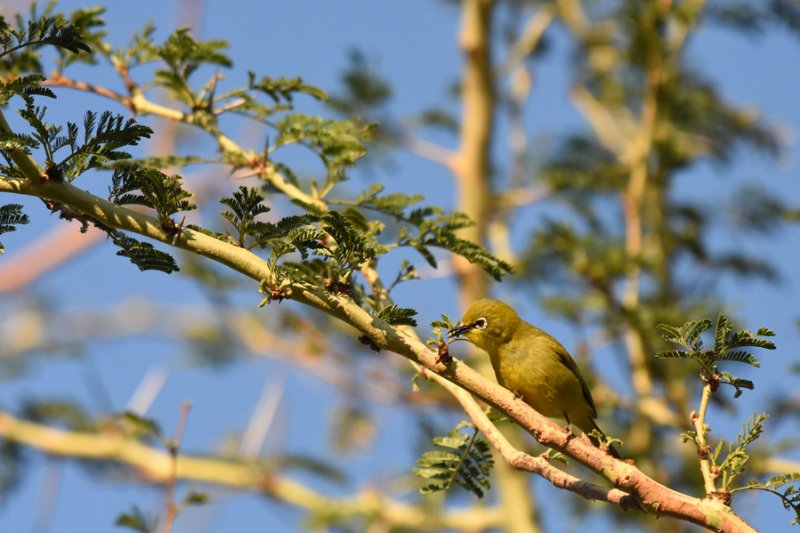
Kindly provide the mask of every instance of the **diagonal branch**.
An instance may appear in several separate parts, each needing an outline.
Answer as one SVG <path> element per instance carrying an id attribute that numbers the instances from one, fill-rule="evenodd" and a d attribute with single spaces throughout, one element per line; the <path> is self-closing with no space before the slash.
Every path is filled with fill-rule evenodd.
<path id="1" fill-rule="evenodd" d="M 565 439 L 563 428 L 542 416 L 507 390 L 455 358 L 448 367 L 438 361 L 438 355 L 417 339 L 375 317 L 347 297 L 304 283 L 291 282 L 286 288 L 288 298 L 320 310 L 349 324 L 371 339 L 376 347 L 391 351 L 409 359 L 475 395 L 506 414 L 543 444 L 568 455 L 613 483 L 616 487 L 633 494 L 656 515 L 677 518 L 722 531 L 752 531 L 749 525 L 721 503 L 689 497 L 662 485 L 630 464 L 616 460 L 581 439 Z M 209 258 L 257 281 L 273 279 L 273 274 L 266 261 L 247 250 L 188 228 L 182 228 L 177 236 L 166 233 L 156 218 L 121 207 L 97 197 L 70 184 L 42 180 L 39 166 L 23 151 L 10 154 L 27 178 L 0 176 L 0 191 L 34 196 L 60 203 L 85 214 L 106 226 L 139 234 Z M 0 125 L 7 124 L 0 113 Z M 76 456 L 87 453 L 76 449 Z"/>

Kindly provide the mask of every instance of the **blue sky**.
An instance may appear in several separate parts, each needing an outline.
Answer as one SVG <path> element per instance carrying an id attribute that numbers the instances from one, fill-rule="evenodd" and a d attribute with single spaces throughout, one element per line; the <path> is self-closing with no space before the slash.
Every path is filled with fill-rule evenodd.
<path id="1" fill-rule="evenodd" d="M 229 40 L 236 68 L 228 74 L 231 80 L 243 79 L 247 69 L 276 76 L 302 75 L 306 81 L 334 93 L 340 86 L 339 77 L 351 49 L 358 47 L 393 85 L 392 112 L 401 117 L 438 105 L 453 105 L 444 89 L 459 74 L 460 58 L 455 44 L 459 22 L 454 8 L 434 0 L 372 1 L 236 1 L 209 1 L 196 36 Z M 183 448 L 194 453 L 215 449 L 221 435 L 235 435 L 245 427 L 263 388 L 285 380 L 285 397 L 277 426 L 285 428 L 265 445 L 270 450 L 326 454 L 317 443 L 328 439 L 328 420 L 307 415 L 330 403 L 334 392 L 318 380 L 271 361 L 251 360 L 220 370 L 188 366 L 182 345 L 160 336 L 91 343 L 86 359 L 38 358 L 25 376 L 0 383 L 0 405 L 11 410 L 33 395 L 75 399 L 103 413 L 87 384 L 95 373 L 101 376 L 114 410 L 122 410 L 148 369 L 163 368 L 168 378 L 150 413 L 169 433 L 174 429 L 181 402 L 190 398 L 193 404 Z M 683 188 L 698 182 L 711 199 L 716 189 L 750 180 L 770 186 L 796 205 L 800 202 L 796 132 L 800 130 L 799 70 L 800 42 L 779 30 L 762 37 L 743 38 L 714 28 L 703 32 L 690 48 L 691 61 L 698 70 L 721 82 L 726 97 L 752 107 L 787 129 L 789 144 L 779 164 L 745 151 L 729 169 L 703 166 L 682 178 Z M 156 514 L 162 511 L 162 494 L 157 490 L 125 482 L 99 482 L 74 463 L 59 463 L 31 453 L 31 464 L 23 485 L 0 510 L 0 531 L 112 531 L 115 517 L 135 505 Z M 725 417 L 718 434 L 736 433 L 741 414 L 761 410 L 772 394 L 793 394 L 798 377 L 785 378 L 789 362 L 797 361 L 800 234 L 786 230 L 776 238 L 748 240 L 746 244 L 775 259 L 786 279 L 781 286 L 724 281 L 720 288 L 749 329 L 764 325 L 777 330 L 778 352 L 763 356 L 755 393 L 747 393 L 737 417 Z M 112 246 L 105 242 L 35 284 L 32 293 L 65 311 L 95 306 L 106 310 L 129 298 L 148 298 L 163 306 L 200 307 L 206 302 L 193 284 L 176 276 L 140 272 L 114 255 Z M 212 505 L 182 513 L 173 531 L 295 531 L 302 522 L 301 514 L 254 495 L 212 490 Z M 330 457 L 354 479 L 342 492 L 349 493 L 371 484 L 387 487 L 413 465 L 417 437 L 400 411 L 379 406 L 380 426 L 374 452 L 350 457 Z M 556 38 L 552 53 L 537 72 L 535 89 L 525 117 L 534 132 L 560 133 L 582 124 L 567 100 L 569 50 L 564 39 Z M 447 173 L 432 163 L 407 155 L 396 156 L 392 168 L 376 170 L 389 189 L 424 193 L 431 204 L 452 205 L 453 188 Z M 162 35 L 175 24 L 175 2 L 107 2 L 110 41 L 120 46 L 149 20 L 154 20 Z M 452 279 L 434 277 L 404 286 L 396 294 L 401 304 L 420 308 L 422 325 L 442 312 L 457 316 Z M 737 507 L 758 529 L 781 530 L 791 519 L 776 499 L 743 497 Z M 3 238 L 8 255 L 57 223 L 36 201 L 27 201 L 33 224 Z M 568 347 L 572 329 L 531 306 L 524 317 L 560 337 Z M 55 482 L 60 487 L 54 513 L 44 529 L 36 516 L 47 493 L 44 487 Z M 537 482 L 537 495 L 567 501 L 571 496 Z M 719 247 L 731 246 L 742 238 L 723 232 L 716 236 Z M 603 531 L 609 525 L 601 519 L 582 524 L 581 531 Z M 18 294 L 0 301 L 2 313 L 24 301 Z M 71 121 L 81 116 L 88 100 L 82 100 L 78 112 L 70 107 L 63 111 Z M 797 435 L 797 424 L 774 428 L 780 436 Z M 554 532 L 562 516 L 553 511 L 544 517 Z M 74 0 L 59 4 L 64 10 L 96 4 Z M 76 102 L 73 94 L 58 93 L 62 103 Z M 498 145 L 495 150 L 499 164 L 507 150 Z M 101 100 L 92 100 L 100 110 L 113 107 Z M 337 492 L 337 486 L 320 484 L 322 491 Z M 109 80 L 107 71 L 94 80 Z M 604 515 L 600 504 L 594 518 Z"/>

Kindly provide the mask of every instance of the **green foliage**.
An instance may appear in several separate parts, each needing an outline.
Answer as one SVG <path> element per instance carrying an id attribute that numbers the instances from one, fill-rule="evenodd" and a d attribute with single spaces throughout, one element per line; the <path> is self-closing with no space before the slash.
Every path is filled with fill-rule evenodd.
<path id="1" fill-rule="evenodd" d="M 720 462 L 721 453 L 724 447 L 724 441 L 720 441 L 710 457 L 712 469 L 717 469 L 721 478 L 721 488 L 729 489 L 734 481 L 746 471 L 746 465 L 750 458 L 746 448 L 759 437 L 763 431 L 763 422 L 769 417 L 764 413 L 751 415 L 750 419 L 742 425 L 742 430 L 737 436 L 735 443 L 728 443 L 725 458 Z"/>
<path id="2" fill-rule="evenodd" d="M 316 87 L 305 84 L 300 77 L 288 78 L 282 77 L 275 79 L 268 76 L 262 76 L 257 82 L 255 73 L 249 71 L 249 88 L 262 92 L 272 99 L 274 103 L 286 102 L 291 103 L 296 94 L 306 94 L 318 100 L 325 100 L 328 98 L 326 93 L 322 90 Z"/>
<path id="3" fill-rule="evenodd" d="M 154 420 L 140 415 L 131 411 L 125 411 L 116 415 L 115 419 L 117 423 L 127 434 L 131 435 L 135 438 L 162 438 L 162 433 L 159 424 Z"/>
<path id="4" fill-rule="evenodd" d="M 134 506 L 130 513 L 124 513 L 118 516 L 115 522 L 117 526 L 134 530 L 143 533 L 155 533 L 158 529 L 158 518 L 142 511 L 138 506 Z"/>
<path id="5" fill-rule="evenodd" d="M 219 40 L 207 41 L 199 41 L 193 38 L 190 33 L 190 28 L 181 28 L 170 35 L 162 46 L 149 49 L 148 53 L 158 57 L 164 62 L 167 68 L 156 69 L 156 82 L 168 90 L 177 99 L 191 108 L 203 107 L 203 98 L 196 95 L 189 82 L 189 78 L 203 65 L 230 67 L 232 63 L 229 57 L 222 52 L 228 47 L 227 42 Z"/>
<path id="6" fill-rule="evenodd" d="M 660 325 L 664 340 L 678 346 L 677 350 L 662 351 L 656 354 L 656 358 L 694 360 L 700 364 L 701 370 L 700 376 L 706 387 L 713 393 L 721 383 L 733 386 L 735 390 L 734 397 L 738 397 L 743 389 L 754 389 L 752 381 L 735 377 L 728 372 L 719 370 L 718 363 L 725 361 L 737 362 L 756 367 L 760 366 L 758 359 L 746 349 L 753 348 L 773 350 L 776 346 L 767 338 L 775 335 L 774 331 L 763 327 L 754 332 L 746 330 L 735 331 L 725 315 L 721 314 L 717 317 L 713 349 L 704 349 L 702 335 L 712 328 L 712 322 L 708 318 L 688 322 L 679 327 Z M 705 434 L 709 432 L 708 426 L 702 427 L 703 438 L 694 430 L 683 432 L 681 437 L 684 442 L 690 441 L 694 443 L 701 459 L 708 461 L 710 474 L 714 480 L 720 480 L 718 493 L 728 494 L 747 489 L 763 490 L 779 495 L 785 508 L 793 510 L 800 518 L 800 496 L 794 484 L 781 493 L 773 489 L 800 479 L 800 475 L 778 476 L 765 483 L 751 481 L 745 487 L 734 487 L 734 482 L 746 472 L 750 456 L 748 448 L 764 431 L 764 422 L 768 417 L 766 413 L 753 414 L 743 425 L 734 443 L 721 440 L 711 449 L 705 443 Z"/>
<path id="7" fill-rule="evenodd" d="M 714 2 L 709 5 L 705 15 L 712 21 L 735 30 L 753 33 L 765 33 L 770 26 L 777 24 L 785 27 L 796 34 L 800 34 L 800 6 L 795 0 L 773 0 L 766 2 L 754 2 L 747 0 L 730 0 L 723 2 Z"/>
<path id="8" fill-rule="evenodd" d="M 456 236 L 456 231 L 474 224 L 466 215 L 459 213 L 444 215 L 437 208 L 422 208 L 412 211 L 409 215 L 409 220 L 417 229 L 416 233 L 412 233 L 407 226 L 402 228 L 398 241 L 400 246 L 409 246 L 417 250 L 432 267 L 437 267 L 437 262 L 429 248 L 434 247 L 442 248 L 462 257 L 477 265 L 489 274 L 496 280 L 500 280 L 504 274 L 510 273 L 514 270 L 509 263 L 494 256 L 481 246 Z"/>
<path id="9" fill-rule="evenodd" d="M 238 191 L 234 191 L 231 197 L 224 197 L 219 201 L 230 208 L 230 211 L 224 211 L 220 214 L 232 224 L 238 233 L 238 241 L 240 246 L 246 247 L 245 240 L 247 236 L 255 234 L 254 227 L 257 223 L 254 218 L 259 215 L 267 212 L 271 209 L 263 204 L 264 198 L 257 189 L 240 186 Z"/>
<path id="10" fill-rule="evenodd" d="M 398 268 L 398 272 L 395 278 L 387 288 L 387 293 L 391 291 L 400 284 L 409 281 L 419 279 L 416 269 L 416 267 L 407 260 L 403 260 Z"/>
<path id="11" fill-rule="evenodd" d="M 44 76 L 37 74 L 27 74 L 12 79 L 7 82 L 0 81 L 0 106 L 4 106 L 8 103 L 12 96 L 19 95 L 25 97 L 31 97 L 35 95 L 43 96 L 51 98 L 55 98 L 55 94 L 49 88 L 40 86 L 40 83 L 44 80 Z"/>
<path id="12" fill-rule="evenodd" d="M 49 400 L 36 399 L 25 402 L 21 409 L 21 417 L 39 423 L 45 423 L 51 425 L 58 425 L 70 429 L 82 431 L 90 431 L 96 429 L 96 424 L 84 409 L 72 402 L 60 400 Z"/>
<path id="13" fill-rule="evenodd" d="M 800 482 L 800 472 L 796 472 L 791 474 L 775 475 L 771 477 L 765 482 L 760 482 L 756 480 L 751 480 L 747 486 L 736 489 L 732 492 L 743 490 L 759 490 L 771 493 L 779 497 L 785 509 L 795 512 L 795 517 L 791 522 L 792 525 L 800 525 L 800 489 L 794 482 Z"/>
<path id="14" fill-rule="evenodd" d="M 408 208 L 421 202 L 425 197 L 421 195 L 408 195 L 404 193 L 394 193 L 381 195 L 384 189 L 383 184 L 375 183 L 352 200 L 331 200 L 330 203 L 337 205 L 347 205 L 375 211 L 388 215 L 400 221 L 411 222 L 406 212 Z"/>
<path id="15" fill-rule="evenodd" d="M 256 189 L 241 186 L 228 197 L 224 197 L 219 201 L 231 209 L 222 212 L 221 216 L 233 225 L 238 234 L 237 243 L 246 249 L 271 247 L 274 253 L 273 264 L 277 263 L 278 258 L 294 251 L 299 251 L 303 259 L 307 258 L 309 251 L 323 248 L 321 241 L 326 237 L 325 232 L 310 225 L 321 219 L 315 215 L 294 215 L 285 217 L 273 223 L 256 220 L 257 216 L 266 213 L 271 209 L 264 204 L 265 197 Z"/>
<path id="16" fill-rule="evenodd" d="M 765 338 L 776 334 L 768 328 L 760 328 L 754 333 L 747 330 L 733 332 L 730 322 L 725 315 L 720 314 L 717 320 L 713 349 L 703 350 L 702 334 L 711 328 L 712 322 L 708 318 L 688 322 L 678 327 L 663 324 L 659 326 L 663 333 L 664 340 L 679 347 L 678 349 L 658 352 L 655 358 L 668 359 L 689 359 L 698 362 L 702 368 L 701 379 L 715 390 L 720 383 L 733 386 L 735 390 L 734 398 L 740 396 L 743 389 L 754 389 L 752 381 L 735 377 L 728 372 L 719 370 L 718 362 L 729 361 L 747 364 L 756 367 L 760 366 L 758 359 L 750 352 L 740 348 L 757 348 L 775 350 L 775 344 Z"/>
<path id="17" fill-rule="evenodd" d="M 152 244 L 139 241 L 120 232 L 113 231 L 109 233 L 114 243 L 121 249 L 117 252 L 117 256 L 126 257 L 142 271 L 151 270 L 157 270 L 168 274 L 179 270 L 175 260 L 168 254 L 155 248 Z"/>
<path id="18" fill-rule="evenodd" d="M 210 499 L 208 493 L 196 491 L 189 491 L 183 499 L 183 505 L 204 505 L 208 503 Z"/>
<path id="19" fill-rule="evenodd" d="M 391 88 L 387 81 L 381 78 L 366 58 L 363 53 L 357 50 L 352 50 L 349 55 L 349 65 L 342 75 L 342 80 L 344 87 L 344 93 L 331 98 L 329 104 L 335 109 L 347 116 L 372 118 L 376 111 L 380 110 L 387 102 L 391 96 Z"/>
<path id="20" fill-rule="evenodd" d="M 489 477 L 493 464 L 490 446 L 476 427 L 470 435 L 463 433 L 457 427 L 446 436 L 437 436 L 432 440 L 437 449 L 425 452 L 419 459 L 413 472 L 428 483 L 420 490 L 424 494 L 449 490 L 455 484 L 481 498 L 490 487 Z"/>
<path id="21" fill-rule="evenodd" d="M 416 310 L 408 308 L 401 308 L 393 304 L 387 306 L 380 309 L 377 315 L 381 320 L 393 325 L 399 325 L 416 326 L 417 322 L 413 317 L 417 314 Z"/>
<path id="22" fill-rule="evenodd" d="M 476 264 L 498 280 L 505 274 L 512 271 L 511 265 L 493 256 L 481 246 L 460 238 L 455 234 L 458 230 L 473 225 L 472 221 L 462 213 L 445 214 L 442 209 L 435 207 L 423 207 L 411 208 L 423 200 L 423 195 L 410 195 L 402 193 L 381 194 L 385 188 L 379 184 L 375 184 L 351 201 L 334 200 L 330 203 L 357 207 L 363 210 L 375 211 L 394 218 L 400 225 L 395 245 L 412 247 L 419 252 L 432 267 L 437 267 L 438 263 L 430 248 L 442 248 L 461 256 Z"/>
<path id="23" fill-rule="evenodd" d="M 108 162 L 131 158 L 130 154 L 119 149 L 126 146 L 136 146 L 143 138 L 149 138 L 153 132 L 149 127 L 139 124 L 133 119 L 125 120 L 123 116 L 115 115 L 107 111 L 102 113 L 98 122 L 97 114 L 91 111 L 87 111 L 84 118 L 84 131 L 82 143 L 78 141 L 78 128 L 76 124 L 67 122 L 67 136 L 56 138 L 52 148 L 54 152 L 64 145 L 69 146 L 71 152 L 69 156 L 56 164 L 67 177 L 70 182 L 89 168 L 103 168 Z"/>
<path id="24" fill-rule="evenodd" d="M 20 134 L 11 135 L 5 134 L 1 140 L 5 143 L 13 140 L 16 144 L 12 147 L 27 150 L 41 148 L 44 152 L 48 178 L 57 181 L 71 181 L 90 168 L 102 168 L 107 162 L 130 158 L 130 154 L 121 150 L 122 147 L 136 145 L 144 138 L 148 138 L 152 133 L 151 129 L 138 123 L 133 119 L 126 119 L 120 115 L 115 115 L 108 111 L 102 113 L 98 122 L 97 114 L 91 111 L 86 112 L 83 125 L 83 139 L 79 140 L 80 128 L 74 123 L 68 121 L 65 134 L 62 126 L 48 123 L 45 119 L 46 107 L 35 105 L 33 97 L 25 96 L 26 105 L 20 114 L 33 130 L 30 135 Z M 55 154 L 65 147 L 69 148 L 70 154 L 59 161 Z"/>
<path id="25" fill-rule="evenodd" d="M 42 72 L 42 67 L 39 61 L 38 49 L 45 46 L 52 46 L 60 50 L 78 54 L 91 51 L 90 44 L 86 30 L 95 23 L 102 10 L 96 8 L 87 10 L 76 10 L 70 18 L 54 11 L 54 3 L 50 5 L 40 16 L 37 12 L 37 6 L 33 3 L 28 19 L 18 15 L 13 24 L 0 14 L 0 71 L 15 76 L 25 71 Z"/>
<path id="26" fill-rule="evenodd" d="M 335 242 L 334 246 L 319 249 L 318 252 L 329 256 L 334 265 L 339 279 L 343 281 L 349 279 L 353 272 L 359 269 L 366 261 L 386 252 L 386 249 L 379 245 L 372 234 L 364 231 L 355 224 L 362 221 L 352 212 L 344 213 L 332 210 L 325 213 L 321 218 L 322 228 Z"/>
<path id="27" fill-rule="evenodd" d="M 168 176 L 156 169 L 139 167 L 140 168 L 126 168 L 115 170 L 112 177 L 112 183 L 109 189 L 109 200 L 118 205 L 129 205 L 133 204 L 146 206 L 155 210 L 162 225 L 168 227 L 174 226 L 170 216 L 176 213 L 195 209 L 196 205 L 189 200 L 192 195 L 181 187 L 181 177 L 176 175 Z"/>
<path id="28" fill-rule="evenodd" d="M 278 132 L 275 142 L 276 148 L 298 143 L 305 145 L 314 151 L 324 163 L 328 173 L 328 180 L 341 180 L 339 174 L 349 167 L 353 166 L 358 159 L 364 155 L 366 151 L 362 143 L 371 138 L 369 127 L 346 120 L 332 120 L 310 115 L 296 114 L 291 114 L 278 121 L 276 125 Z M 330 185 L 321 191 L 321 196 L 325 196 Z"/>
<path id="29" fill-rule="evenodd" d="M 29 220 L 28 216 L 22 212 L 22 205 L 18 204 L 8 204 L 6 205 L 0 206 L 0 235 L 11 232 L 16 231 L 16 226 L 21 225 L 28 224 Z M 0 241 L 0 254 L 4 253 L 5 249 Z"/>
<path id="30" fill-rule="evenodd" d="M 448 332 L 453 329 L 458 325 L 458 322 L 453 322 L 448 315 L 441 313 L 441 320 L 436 320 L 431 322 L 432 331 L 433 337 L 426 340 L 426 344 L 434 348 L 437 348 L 443 344 L 452 342 L 457 339 L 447 340 Z"/>

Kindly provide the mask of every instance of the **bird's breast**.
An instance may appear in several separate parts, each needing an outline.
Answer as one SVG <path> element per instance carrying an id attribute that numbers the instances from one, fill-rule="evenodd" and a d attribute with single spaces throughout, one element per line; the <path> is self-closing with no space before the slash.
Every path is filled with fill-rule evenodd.
<path id="1" fill-rule="evenodd" d="M 509 347 L 498 354 L 495 370 L 499 382 L 508 389 L 520 395 L 524 401 L 542 414 L 549 417 L 563 417 L 563 407 L 561 403 L 561 392 L 564 388 L 562 377 L 558 371 L 553 365 L 553 358 L 548 356 L 544 349 L 537 349 L 536 343 Z"/>

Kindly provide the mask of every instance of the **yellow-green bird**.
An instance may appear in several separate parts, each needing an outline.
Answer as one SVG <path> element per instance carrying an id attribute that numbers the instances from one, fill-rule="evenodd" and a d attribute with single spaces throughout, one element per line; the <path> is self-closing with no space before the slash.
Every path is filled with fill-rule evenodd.
<path id="1" fill-rule="evenodd" d="M 528 404 L 544 416 L 566 420 L 568 426 L 572 423 L 588 435 L 594 430 L 601 431 L 594 420 L 597 414 L 591 393 L 574 360 L 560 342 L 544 331 L 522 320 L 513 308 L 502 302 L 491 299 L 481 299 L 469 306 L 458 326 L 449 331 L 449 337 L 461 337 L 487 352 L 499 383 L 517 394 Z M 613 447 L 608 447 L 611 456 L 620 457 Z M 590 440 L 597 446 L 597 440 L 589 436 Z"/>

